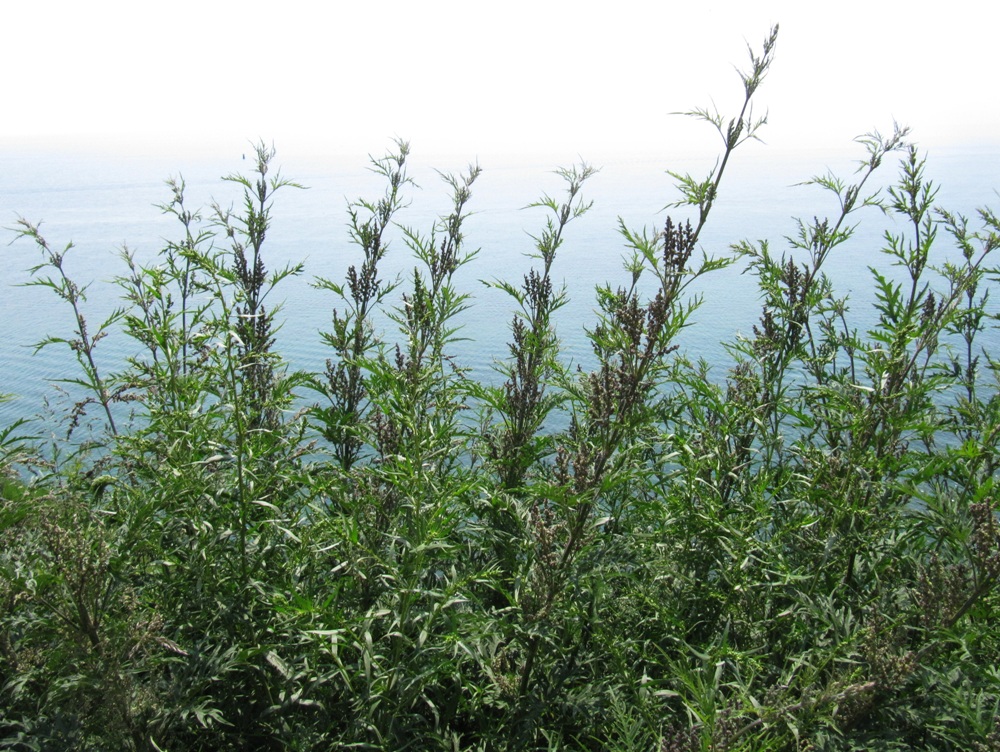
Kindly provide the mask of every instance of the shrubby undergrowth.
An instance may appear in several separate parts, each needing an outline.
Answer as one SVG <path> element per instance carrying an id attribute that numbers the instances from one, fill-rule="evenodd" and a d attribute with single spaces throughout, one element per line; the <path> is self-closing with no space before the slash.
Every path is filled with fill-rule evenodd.
<path id="1" fill-rule="evenodd" d="M 104 421 L 97 441 L 42 444 L 20 423 L 0 433 L 6 477 L 0 516 L 0 746 L 15 749 L 593 749 L 597 750 L 998 749 L 1000 547 L 994 484 L 999 415 L 997 364 L 979 343 L 996 318 L 987 308 L 1000 222 L 989 209 L 971 221 L 938 207 L 919 152 L 902 129 L 861 138 L 862 165 L 853 178 L 814 177 L 835 199 L 833 216 L 798 223 L 783 252 L 764 242 L 735 241 L 729 258 L 703 258 L 698 243 L 733 153 L 763 125 L 751 105 L 772 61 L 776 29 L 741 75 L 746 105 L 733 119 L 695 110 L 721 136 L 721 156 L 706 179 L 675 174 L 681 197 L 660 231 L 620 227 L 626 250 L 626 278 L 596 289 L 597 318 L 585 324 L 595 359 L 587 371 L 567 367 L 552 316 L 567 300 L 552 276 L 586 203 L 587 164 L 563 170 L 564 194 L 540 199 L 534 266 L 523 279 L 488 282 L 509 296 L 513 316 L 494 384 L 476 383 L 451 351 L 472 297 L 453 277 L 471 258 L 463 227 L 480 168 L 444 177 L 453 205 L 431 228 L 406 227 L 408 145 L 371 162 L 386 191 L 350 204 L 349 232 L 358 253 L 342 280 L 316 280 L 317 301 L 331 308 L 325 373 L 296 373 L 282 360 L 274 301 L 283 280 L 303 267 L 269 268 L 266 243 L 275 193 L 294 186 L 275 172 L 273 149 L 257 147 L 253 172 L 229 177 L 245 195 L 240 207 L 191 209 L 177 180 L 163 209 L 177 219 L 178 237 L 148 266 L 123 253 L 123 307 L 94 330 L 87 327 L 85 291 L 63 273 L 63 256 L 26 220 L 18 230 L 41 254 L 33 279 L 72 309 L 76 329 L 46 342 L 69 349 L 79 365 L 67 431 L 86 416 Z M 673 340 L 699 306 L 691 282 L 735 262 L 745 263 L 761 294 L 761 315 L 750 336 L 727 343 L 735 364 L 723 378 L 708 378 L 707 364 L 688 361 Z M 875 325 L 859 330 L 848 302 L 823 271 L 830 254 L 851 237 L 864 207 L 878 207 L 902 220 L 870 271 L 876 295 Z M 110 368 L 100 358 L 102 338 L 123 333 L 135 343 L 135 358 Z M 381 262 L 401 244 L 413 255 L 413 273 L 387 280 Z M 898 178 L 885 194 L 869 187 L 873 175 L 898 163 Z"/>

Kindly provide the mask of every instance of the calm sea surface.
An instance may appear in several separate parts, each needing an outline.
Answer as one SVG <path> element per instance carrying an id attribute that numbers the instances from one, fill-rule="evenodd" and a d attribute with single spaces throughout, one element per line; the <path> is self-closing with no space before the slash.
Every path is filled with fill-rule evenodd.
<path id="1" fill-rule="evenodd" d="M 240 202 L 236 188 L 219 177 L 252 167 L 237 154 L 231 158 L 178 160 L 144 157 L 127 159 L 60 152 L 0 152 L 0 225 L 11 229 L 19 216 L 42 224 L 42 232 L 54 248 L 74 242 L 65 265 L 76 282 L 88 284 L 86 310 L 91 329 L 122 301 L 112 278 L 126 272 L 118 253 L 124 244 L 142 261 L 152 262 L 165 241 L 182 237 L 179 223 L 156 208 L 171 198 L 164 179 L 181 174 L 186 181 L 189 208 L 208 207 L 213 199 L 224 205 Z M 308 187 L 307 191 L 285 188 L 275 196 L 274 224 L 264 247 L 269 268 L 303 261 L 306 274 L 285 282 L 275 293 L 284 303 L 277 346 L 294 367 L 321 372 L 327 356 L 318 333 L 328 328 L 335 297 L 310 285 L 317 276 L 341 281 L 348 265 L 359 262 L 360 251 L 348 241 L 347 200 L 379 198 L 384 187 L 367 169 L 365 159 L 281 158 L 282 174 Z M 493 378 L 493 360 L 504 357 L 513 301 L 480 281 L 501 278 L 519 282 L 531 265 L 532 238 L 545 226 L 545 210 L 523 208 L 544 193 L 560 199 L 561 180 L 551 172 L 558 164 L 526 158 L 483 164 L 484 172 L 474 186 L 465 236 L 468 247 L 480 249 L 477 259 L 459 273 L 456 284 L 473 295 L 472 307 L 461 316 L 467 341 L 456 344 L 454 355 L 480 378 Z M 625 247 L 617 228 L 619 216 L 630 228 L 660 229 L 666 217 L 663 207 L 678 196 L 665 169 L 705 176 L 713 159 L 668 157 L 595 160 L 601 171 L 586 184 L 582 195 L 594 202 L 593 210 L 569 226 L 553 272 L 567 287 L 571 302 L 560 311 L 556 322 L 567 359 L 586 365 L 590 353 L 582 328 L 594 325 L 594 285 L 628 283 L 621 264 Z M 775 254 L 789 248 L 783 236 L 795 234 L 794 217 L 825 217 L 838 211 L 833 196 L 819 189 L 794 185 L 829 169 L 848 179 L 861 152 L 787 154 L 777 157 L 760 147 L 735 156 L 700 245 L 708 255 L 723 255 L 737 241 L 768 239 Z M 21 286 L 30 278 L 26 270 L 41 260 L 35 245 L 5 228 L 0 301 L 0 391 L 15 396 L 0 407 L 0 426 L 40 411 L 56 380 L 76 376 L 68 350 L 52 346 L 36 354 L 32 345 L 45 336 L 71 336 L 71 310 L 43 288 Z M 752 329 L 761 305 L 752 279 L 734 267 L 707 277 L 697 286 L 705 301 L 679 342 L 687 356 L 707 358 L 721 378 L 729 361 L 721 343 Z M 958 149 L 929 155 L 927 175 L 941 186 L 938 205 L 972 216 L 979 205 L 1000 206 L 1000 149 Z M 842 293 L 849 293 L 857 327 L 872 320 L 869 264 L 889 268 L 880 251 L 884 232 L 907 229 L 873 209 L 855 215 L 860 223 L 855 239 L 838 249 L 827 268 Z M 420 188 L 410 190 L 410 206 L 397 217 L 401 223 L 427 234 L 437 215 L 448 210 L 448 191 L 434 169 L 457 172 L 465 167 L 464 159 L 413 162 L 410 173 Z M 99 365 L 113 371 L 132 350 L 131 342 L 113 333 L 97 347 Z M 409 274 L 414 262 L 397 231 L 386 261 L 384 278 Z M 881 185 L 895 179 L 898 166 L 888 162 L 881 171 Z M 954 253 L 949 239 L 942 233 L 938 263 Z M 997 339 L 992 332 L 984 341 L 990 349 Z M 684 210 L 672 210 L 675 218 L 685 218 Z"/>

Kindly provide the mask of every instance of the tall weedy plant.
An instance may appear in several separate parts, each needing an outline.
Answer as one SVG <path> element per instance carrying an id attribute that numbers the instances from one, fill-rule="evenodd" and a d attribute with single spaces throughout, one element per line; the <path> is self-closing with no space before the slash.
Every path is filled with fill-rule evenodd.
<path id="1" fill-rule="evenodd" d="M 583 184 L 597 172 L 592 166 L 582 164 L 578 167 L 557 171 L 566 183 L 566 196 L 562 203 L 546 195 L 529 208 L 546 208 L 551 213 L 542 232 L 535 239 L 536 251 L 530 255 L 542 262 L 540 269 L 532 268 L 519 288 L 504 279 L 486 283 L 503 291 L 517 304 L 518 310 L 511 323 L 510 360 L 498 368 L 506 380 L 502 387 L 485 390 L 479 395 L 485 405 L 486 445 L 484 452 L 505 490 L 514 492 L 525 483 L 532 469 L 552 452 L 551 442 L 541 432 L 551 412 L 559 403 L 559 397 L 551 392 L 561 365 L 558 357 L 559 343 L 552 320 L 553 314 L 567 302 L 565 290 L 558 289 L 553 280 L 552 271 L 557 253 L 564 242 L 564 232 L 569 222 L 584 215 L 592 205 L 579 197 Z"/>
<path id="2" fill-rule="evenodd" d="M 343 309 L 335 308 L 332 313 L 332 331 L 321 335 L 336 356 L 327 362 L 325 381 L 318 389 L 329 403 L 318 407 L 314 412 L 324 438 L 331 446 L 335 457 L 343 470 L 348 472 L 359 457 L 366 440 L 363 427 L 368 410 L 368 388 L 364 362 L 375 353 L 379 341 L 371 318 L 395 287 L 395 282 L 386 283 L 380 276 L 379 265 L 390 248 L 386 235 L 395 215 L 404 205 L 403 190 L 412 182 L 405 171 L 409 145 L 398 140 L 396 151 L 378 159 L 371 158 L 371 170 L 386 180 L 385 194 L 375 202 L 361 199 L 349 206 L 351 241 L 361 249 L 363 257 L 360 267 L 352 265 L 348 268 L 346 284 L 320 278 L 316 284 L 318 288 L 332 291 L 343 303 Z"/>
<path id="3" fill-rule="evenodd" d="M 231 243 L 231 269 L 226 269 L 223 279 L 233 285 L 235 294 L 231 301 L 221 298 L 231 323 L 226 346 L 235 345 L 237 358 L 230 361 L 230 368 L 240 370 L 239 379 L 233 373 L 232 384 L 239 394 L 251 429 L 276 427 L 278 419 L 275 402 L 280 405 L 289 396 L 278 391 L 273 352 L 275 321 L 275 309 L 267 310 L 266 299 L 282 280 L 302 272 L 302 263 L 292 264 L 269 274 L 265 265 L 262 248 L 272 220 L 273 194 L 283 187 L 303 187 L 282 178 L 279 173 L 268 177 L 276 151 L 260 143 L 255 146 L 255 175 L 251 178 L 236 173 L 224 179 L 239 186 L 243 192 L 243 210 L 240 215 L 217 204 L 213 205 L 214 221 Z"/>
<path id="4" fill-rule="evenodd" d="M 288 416 L 296 385 L 306 383 L 298 373 L 289 373 L 274 348 L 279 306 L 273 299 L 280 282 L 302 271 L 297 263 L 269 273 L 265 260 L 265 243 L 271 224 L 273 196 L 279 189 L 297 185 L 273 173 L 274 149 L 257 144 L 253 175 L 229 175 L 226 180 L 242 189 L 242 210 L 213 205 L 211 226 L 203 227 L 200 212 L 186 208 L 182 181 L 171 182 L 172 202 L 162 207 L 182 224 L 183 239 L 168 244 L 153 265 L 139 266 L 128 256 L 130 275 L 120 281 L 132 306 L 125 319 L 126 331 L 146 347 L 143 355 L 133 359 L 133 382 L 145 388 L 146 421 L 123 444 L 123 462 L 138 470 L 134 485 L 118 488 L 119 506 L 128 511 L 132 538 L 144 544 L 146 572 L 157 573 L 152 619 L 161 625 L 166 652 L 157 662 L 167 667 L 182 661 L 162 690 L 188 697 L 186 702 L 147 719 L 150 736 L 186 738 L 195 726 L 238 739 L 266 709 L 269 694 L 258 681 L 272 646 L 267 636 L 272 589 L 285 590 L 287 572 L 309 494 L 303 491 L 300 457 L 306 450 L 302 415 Z M 230 695 L 225 698 L 203 697 L 200 686 L 211 675 L 226 677 Z M 228 647 L 208 644 L 224 633 Z M 202 596 L 193 604 L 187 600 L 194 590 Z"/>
<path id="5" fill-rule="evenodd" d="M 458 272 L 477 255 L 465 239 L 479 167 L 444 177 L 451 205 L 427 228 L 399 221 L 412 187 L 405 141 L 371 164 L 385 188 L 380 198 L 349 203 L 349 235 L 358 256 L 341 282 L 316 282 L 335 297 L 323 374 L 298 375 L 280 359 L 276 294 L 300 264 L 273 271 L 273 198 L 291 184 L 276 172 L 273 149 L 257 145 L 251 174 L 224 179 L 240 193 L 236 208 L 191 211 L 178 179 L 163 210 L 179 220 L 178 238 L 147 264 L 124 248 L 123 308 L 90 336 L 79 288 L 33 224 L 17 230 L 43 250 L 33 283 L 51 289 L 73 313 L 67 350 L 78 370 L 71 427 L 93 406 L 103 427 L 98 464 L 55 457 L 35 484 L 7 476 L 0 490 L 0 749 L 175 749 L 786 750 L 995 749 L 1000 736 L 999 535 L 995 474 L 1000 417 L 992 299 L 1000 220 L 985 208 L 975 222 L 940 208 L 923 159 L 902 128 L 861 138 L 865 156 L 854 179 L 827 174 L 810 180 L 835 201 L 828 217 L 797 222 L 782 254 L 765 241 L 737 243 L 722 257 L 700 251 L 733 154 L 765 124 L 753 111 L 777 44 L 775 28 L 742 72 L 743 104 L 736 118 L 696 109 L 721 138 L 721 153 L 706 179 L 674 174 L 681 196 L 656 230 L 618 226 L 625 249 L 624 281 L 597 287 L 594 320 L 584 329 L 594 355 L 572 369 L 554 325 L 567 297 L 557 278 L 596 170 L 585 164 L 559 171 L 564 190 L 531 205 L 546 212 L 524 279 L 486 282 L 506 294 L 515 312 L 493 384 L 478 384 L 455 355 L 464 311 L 473 302 Z M 760 297 L 761 317 L 727 344 L 731 369 L 690 362 L 677 348 L 678 332 L 697 323 L 692 283 L 729 264 L 741 264 Z M 870 267 L 874 305 L 838 291 L 832 258 L 861 251 Z M 96 357 L 98 341 L 119 327 L 135 350 L 123 368 L 111 372 Z M 389 238 L 411 253 L 412 270 L 387 280 Z M 888 231 L 872 245 L 854 228 L 880 211 Z M 887 190 L 877 188 L 881 167 L 899 153 L 900 173 Z M 19 461 L 22 442 L 0 429 L 0 457 Z M 292 413 L 302 385 L 321 404 Z M 135 419 L 126 423 L 117 403 L 128 399 Z"/>
<path id="6" fill-rule="evenodd" d="M 41 253 L 43 261 L 30 269 L 33 279 L 26 284 L 49 289 L 72 310 L 74 332 L 70 338 L 49 336 L 36 344 L 36 351 L 51 345 L 64 345 L 71 350 L 81 373 L 76 377 L 61 379 L 60 383 L 75 385 L 85 390 L 86 396 L 75 404 L 71 411 L 67 435 L 71 434 L 85 414 L 88 405 L 95 404 L 101 408 L 107 429 L 112 435 L 117 435 L 118 429 L 112 409 L 114 403 L 124 400 L 129 384 L 117 384 L 99 366 L 95 354 L 98 343 L 112 331 L 122 315 L 121 310 L 115 310 L 98 327 L 94 334 L 89 331 L 84 309 L 87 286 L 81 286 L 66 273 L 65 256 L 72 250 L 73 244 L 69 243 L 60 251 L 55 250 L 42 235 L 38 224 L 34 224 L 24 218 L 19 218 L 17 224 L 17 238 L 31 238 Z"/>
<path id="7" fill-rule="evenodd" d="M 127 248 L 120 254 L 130 273 L 116 280 L 128 305 L 122 319 L 124 332 L 142 348 L 131 360 L 128 379 L 143 396 L 144 422 L 135 428 L 128 438 L 132 461 L 139 466 L 141 457 L 148 455 L 151 461 L 148 472 L 157 473 L 162 459 L 176 453 L 179 462 L 187 462 L 202 449 L 208 457 L 220 438 L 206 434 L 213 419 L 210 396 L 218 380 L 208 366 L 210 349 L 218 334 L 212 297 L 207 295 L 203 280 L 204 259 L 211 258 L 214 233 L 201 225 L 201 212 L 186 207 L 184 179 L 167 181 L 173 198 L 159 208 L 178 219 L 184 235 L 179 241 L 170 241 L 152 264 L 141 265 Z"/>

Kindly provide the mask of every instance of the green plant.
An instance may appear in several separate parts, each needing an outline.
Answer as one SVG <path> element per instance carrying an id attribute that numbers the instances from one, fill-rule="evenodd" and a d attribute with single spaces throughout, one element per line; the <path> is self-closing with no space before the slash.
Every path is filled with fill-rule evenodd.
<path id="1" fill-rule="evenodd" d="M 78 375 L 71 378 L 70 433 L 92 406 L 105 429 L 38 450 L 20 421 L 0 430 L 0 749 L 415 749 L 816 750 L 997 748 L 1000 531 L 995 482 L 1000 415 L 996 360 L 991 356 L 1000 220 L 986 208 L 973 221 L 939 207 L 929 165 L 903 128 L 859 138 L 864 158 L 852 181 L 828 173 L 808 181 L 832 201 L 830 217 L 797 222 L 782 254 L 769 242 L 734 241 L 728 255 L 709 257 L 699 249 L 703 229 L 726 205 L 722 188 L 735 152 L 765 125 L 753 108 L 776 51 L 776 27 L 740 74 L 744 100 L 737 117 L 693 109 L 721 137 L 721 154 L 705 180 L 674 173 L 680 197 L 657 230 L 620 225 L 625 277 L 597 287 L 587 366 L 570 367 L 554 323 L 569 294 L 556 283 L 598 171 L 585 163 L 557 171 L 564 189 L 529 206 L 545 213 L 529 251 L 535 263 L 522 280 L 490 279 L 514 310 L 493 383 L 477 383 L 456 355 L 465 310 L 476 302 L 457 272 L 477 258 L 465 235 L 480 168 L 442 176 L 450 206 L 426 228 L 403 222 L 413 183 L 405 141 L 370 163 L 385 192 L 348 204 L 348 233 L 357 254 L 341 281 L 319 279 L 314 286 L 334 299 L 323 374 L 296 373 L 282 358 L 279 295 L 301 264 L 269 270 L 274 197 L 294 184 L 276 172 L 274 149 L 256 144 L 251 173 L 222 179 L 237 195 L 235 208 L 191 209 L 182 179 L 171 180 L 162 210 L 176 219 L 179 237 L 148 262 L 123 248 L 122 307 L 89 335 L 84 294 L 37 228 L 23 219 L 15 230 L 43 252 L 32 283 L 50 290 L 71 311 L 71 335 L 41 343 L 66 345 Z M 736 264 L 761 296 L 761 316 L 727 346 L 732 368 L 689 360 L 676 344 L 682 329 L 696 325 L 703 301 L 693 286 Z M 869 310 L 837 289 L 830 260 L 861 242 L 856 223 L 884 221 L 881 262 L 869 267 L 875 302 Z M 113 368 L 97 357 L 101 338 L 128 338 L 131 358 Z M 387 280 L 389 247 L 409 252 L 413 270 Z M 901 157 L 896 180 L 880 188 L 884 162 Z"/>

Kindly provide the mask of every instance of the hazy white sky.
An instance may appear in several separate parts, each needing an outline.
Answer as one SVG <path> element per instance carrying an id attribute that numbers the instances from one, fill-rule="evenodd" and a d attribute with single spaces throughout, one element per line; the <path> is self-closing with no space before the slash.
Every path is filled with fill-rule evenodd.
<path id="1" fill-rule="evenodd" d="M 997 61 L 995 41 L 1000 5 L 980 0 L 955 0 L 934 6 L 884 0 L 725 2 L 507 0 L 503 2 L 391 0 L 345 3 L 178 0 L 157 3 L 37 0 L 5 4 L 0 59 L 6 82 L 0 144 L 35 138 L 103 139 L 111 144 L 137 138 L 168 146 L 263 138 L 285 150 L 318 145 L 328 151 L 380 151 L 392 136 L 404 137 L 423 152 L 493 153 L 522 150 L 586 155 L 617 148 L 638 150 L 701 136 L 672 112 L 715 103 L 726 113 L 738 106 L 741 85 L 732 68 L 745 64 L 747 41 L 757 49 L 773 23 L 781 23 L 775 64 L 759 95 L 759 108 L 770 111 L 765 140 L 776 148 L 840 145 L 874 127 L 889 130 L 894 118 L 913 127 L 915 137 L 924 147 L 971 142 L 1000 143 L 1000 98 L 996 94 Z"/>

